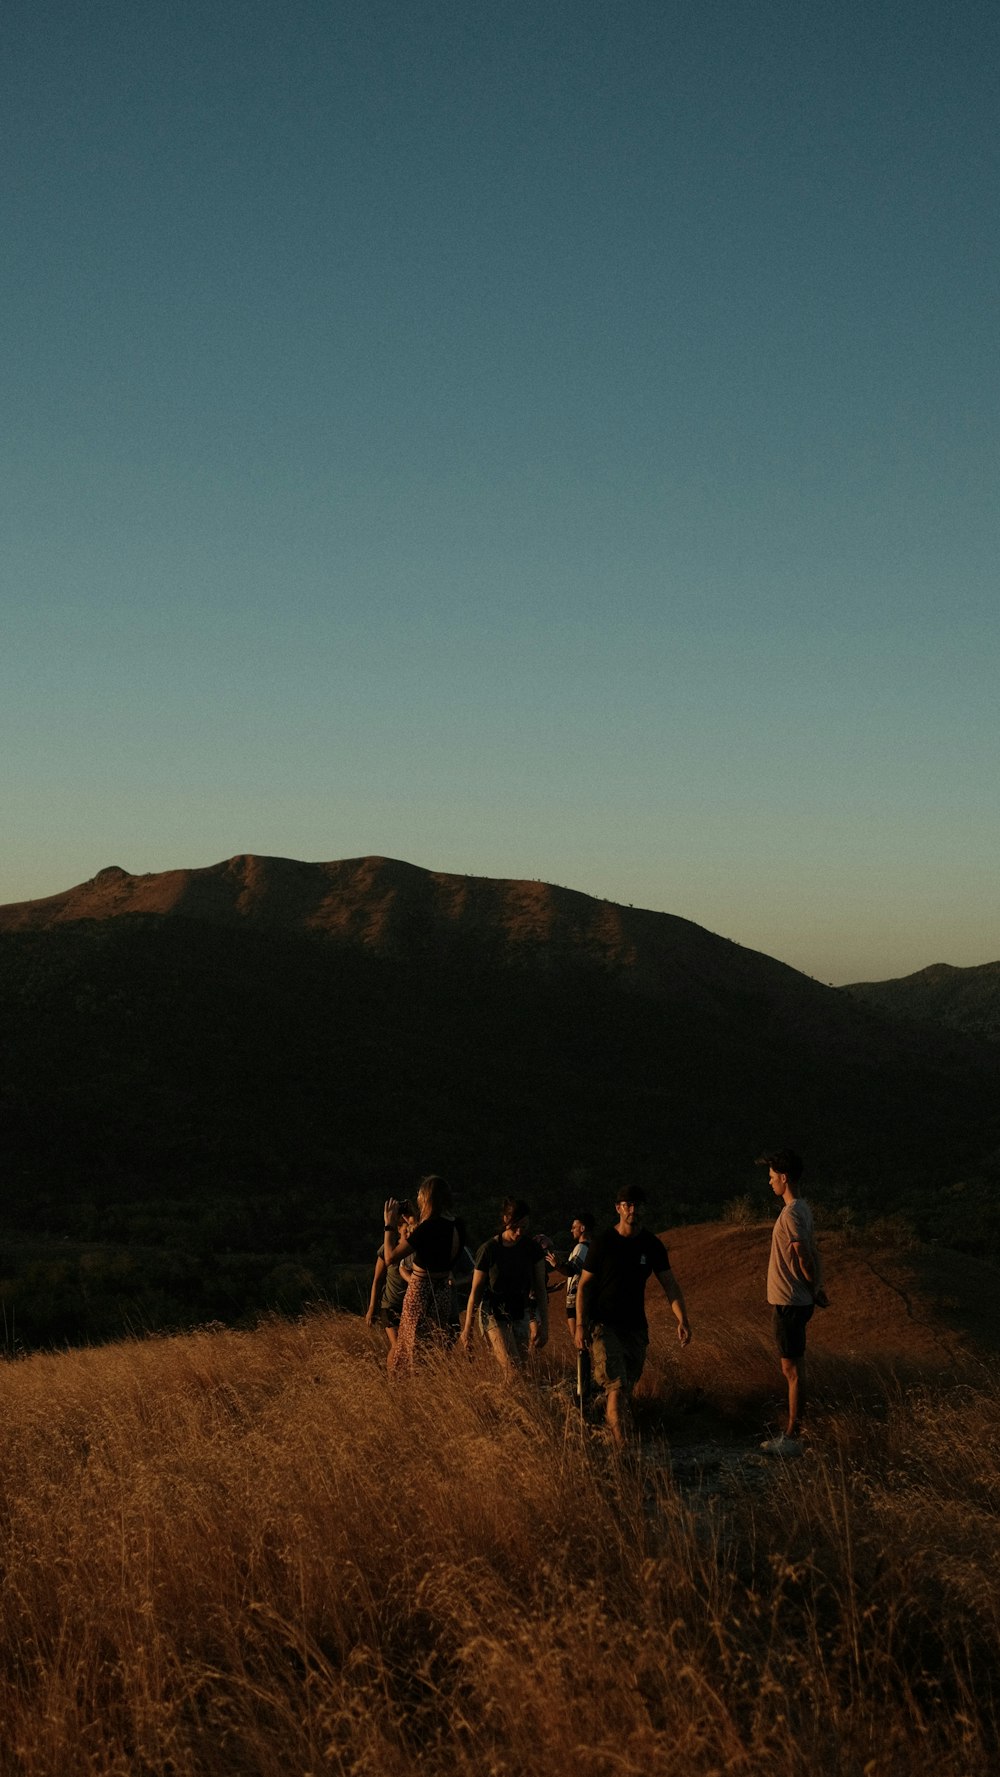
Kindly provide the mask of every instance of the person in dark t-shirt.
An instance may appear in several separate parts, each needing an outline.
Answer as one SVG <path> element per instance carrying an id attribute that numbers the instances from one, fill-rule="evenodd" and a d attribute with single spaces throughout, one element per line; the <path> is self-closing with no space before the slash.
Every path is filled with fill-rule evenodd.
<path id="1" fill-rule="evenodd" d="M 401 1375 L 412 1369 L 418 1347 L 426 1340 L 447 1344 L 454 1334 L 452 1266 L 459 1260 L 466 1238 L 463 1222 L 451 1213 L 451 1195 L 446 1182 L 437 1175 L 429 1175 L 421 1181 L 417 1195 L 418 1221 L 409 1234 L 400 1235 L 398 1200 L 391 1198 L 385 1201 L 383 1258 L 387 1269 L 412 1256 L 411 1280 L 404 1299 L 396 1340 L 389 1361 L 390 1375 Z"/>
<path id="2" fill-rule="evenodd" d="M 641 1227 L 641 1210 L 646 1194 L 638 1189 L 625 1192 L 616 1203 L 617 1223 L 590 1243 L 576 1298 L 576 1346 L 581 1351 L 589 1343 L 592 1352 L 594 1380 L 605 1389 L 608 1427 L 617 1446 L 625 1444 L 627 1402 L 643 1368 L 649 1343 L 644 1300 L 648 1277 L 655 1276 L 668 1299 L 678 1327 L 678 1338 L 682 1347 L 690 1342 L 691 1332 L 683 1296 L 671 1270 L 667 1250 L 657 1237 Z"/>
<path id="3" fill-rule="evenodd" d="M 503 1206 L 501 1231 L 481 1246 L 477 1254 L 461 1338 L 468 1350 L 477 1307 L 480 1327 L 506 1375 L 512 1374 L 516 1361 L 528 1350 L 542 1350 L 548 1339 L 548 1307 L 545 1252 L 528 1234 L 529 1207 L 522 1200 L 507 1199 Z M 530 1299 L 534 1295 L 538 1318 L 530 1317 Z"/>

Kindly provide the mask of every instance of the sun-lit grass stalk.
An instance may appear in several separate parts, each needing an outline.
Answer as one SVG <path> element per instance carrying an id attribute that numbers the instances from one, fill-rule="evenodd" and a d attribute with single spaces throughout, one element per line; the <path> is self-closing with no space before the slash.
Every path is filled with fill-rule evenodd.
<path id="1" fill-rule="evenodd" d="M 855 1373 L 825 1366 L 823 1429 L 808 1457 L 781 1468 L 750 1452 L 742 1481 L 719 1493 L 674 1486 L 661 1445 L 619 1462 L 583 1432 L 567 1400 L 524 1380 L 506 1387 L 491 1364 L 434 1355 L 406 1385 L 387 1381 L 380 1344 L 352 1317 L 327 1314 L 244 1333 L 216 1331 L 28 1360 L 5 1366 L 6 1431 L 0 1458 L 2 1776 L 240 1777 L 312 1772 L 368 1777 L 647 1773 L 893 1774 L 927 1766 L 939 1777 L 979 1777 L 995 1756 L 1000 1552 L 994 1451 L 1000 1441 L 998 1391 L 982 1371 L 963 1384 L 960 1430 L 949 1390 L 930 1380 L 885 1388 L 874 1435 L 871 1400 L 858 1404 Z M 646 1402 L 646 1425 L 680 1435 L 667 1394 Z"/>

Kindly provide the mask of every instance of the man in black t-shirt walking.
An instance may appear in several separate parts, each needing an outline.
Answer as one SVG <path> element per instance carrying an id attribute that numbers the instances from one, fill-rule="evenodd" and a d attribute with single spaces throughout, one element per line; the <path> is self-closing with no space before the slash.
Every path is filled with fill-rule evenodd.
<path id="1" fill-rule="evenodd" d="M 591 1344 L 594 1380 L 605 1388 L 607 1420 L 614 1441 L 620 1448 L 625 1442 L 627 1401 L 643 1370 L 648 1343 L 648 1325 L 643 1304 L 648 1276 L 655 1275 L 667 1298 L 677 1323 L 679 1344 L 686 1346 L 692 1338 L 684 1298 L 670 1268 L 668 1254 L 662 1242 L 641 1226 L 641 1206 L 646 1202 L 645 1193 L 636 1189 L 624 1192 L 616 1204 L 617 1224 L 590 1244 L 577 1295 L 576 1344 L 579 1351 Z"/>

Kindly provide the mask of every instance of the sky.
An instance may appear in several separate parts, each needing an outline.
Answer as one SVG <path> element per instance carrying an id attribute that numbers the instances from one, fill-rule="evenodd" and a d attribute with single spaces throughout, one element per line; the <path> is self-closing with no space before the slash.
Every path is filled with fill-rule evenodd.
<path id="1" fill-rule="evenodd" d="M 998 351 L 1000 14 L 992 0 L 492 0 L 7 0 L 0 18 L 0 750 L 0 903 L 52 894 L 114 863 L 136 873 L 210 864 L 240 852 L 320 860 L 379 854 L 450 872 L 544 880 L 682 916 L 834 984 L 1000 957 L 998 780 L 1000 363 Z"/>

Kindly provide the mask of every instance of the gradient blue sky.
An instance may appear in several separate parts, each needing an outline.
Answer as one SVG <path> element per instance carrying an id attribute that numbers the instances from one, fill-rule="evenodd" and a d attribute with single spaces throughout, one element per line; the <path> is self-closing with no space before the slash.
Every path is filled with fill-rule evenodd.
<path id="1" fill-rule="evenodd" d="M 0 24 L 2 99 L 2 816 L 0 902 L 52 893 L 114 861 L 136 872 L 210 863 L 242 850 L 319 860 L 379 852 L 445 871 L 544 879 L 685 916 L 833 982 L 998 957 L 998 350 L 1000 13 L 992 0 L 841 1 L 589 0 L 6 0 Z"/>

